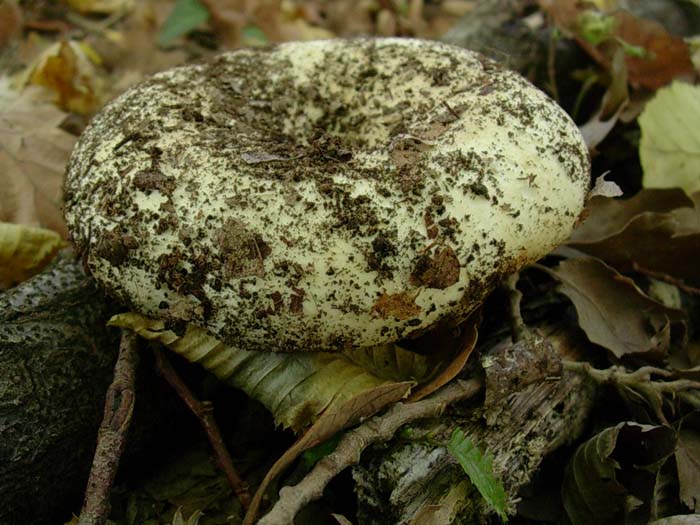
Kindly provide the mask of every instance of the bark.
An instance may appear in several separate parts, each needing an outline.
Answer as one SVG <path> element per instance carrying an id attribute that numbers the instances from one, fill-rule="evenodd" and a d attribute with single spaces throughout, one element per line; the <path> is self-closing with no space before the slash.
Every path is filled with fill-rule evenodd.
<path id="1" fill-rule="evenodd" d="M 119 343 L 119 331 L 106 328 L 106 322 L 115 310 L 84 272 L 72 253 L 66 251 L 43 273 L 0 295 L 0 525 L 53 524 L 66 521 L 79 510 L 91 463 L 104 406 L 105 395 L 111 380 Z M 127 454 L 133 456 L 144 450 L 155 440 L 172 430 L 176 424 L 177 402 L 160 379 L 155 376 L 150 363 L 143 363 L 138 383 L 139 399 L 134 416 L 134 427 L 127 446 Z"/>
<path id="2" fill-rule="evenodd" d="M 531 480 L 542 460 L 561 446 L 575 440 L 583 431 L 585 421 L 593 406 L 595 388 L 581 375 L 562 371 L 560 357 L 571 358 L 580 343 L 563 328 L 538 342 L 523 342 L 513 345 L 506 341 L 493 345 L 482 360 L 486 367 L 486 396 L 482 406 L 469 407 L 411 427 L 388 447 L 374 448 L 353 471 L 357 489 L 359 505 L 358 517 L 361 524 L 413 523 L 468 524 L 489 523 L 493 516 L 481 497 L 467 480 L 464 472 L 443 446 L 456 428 L 460 428 L 483 450 L 489 451 L 493 456 L 495 473 L 503 482 L 508 497 L 510 512 L 514 511 L 520 489 Z"/>

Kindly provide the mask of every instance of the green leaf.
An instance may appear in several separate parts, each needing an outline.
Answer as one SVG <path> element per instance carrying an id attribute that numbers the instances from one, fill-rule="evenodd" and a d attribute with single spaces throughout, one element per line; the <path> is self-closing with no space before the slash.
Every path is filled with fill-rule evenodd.
<path id="1" fill-rule="evenodd" d="M 340 440 L 344 434 L 343 432 L 339 432 L 329 439 L 322 442 L 320 444 L 305 451 L 302 456 L 302 460 L 305 468 L 310 471 L 313 466 L 319 461 L 333 452 L 334 452 Z"/>
<path id="2" fill-rule="evenodd" d="M 170 45 L 178 38 L 189 33 L 200 25 L 208 20 L 210 15 L 207 9 L 201 4 L 199 0 L 176 0 L 174 7 L 163 25 L 158 36 L 158 44 L 165 47 Z"/>
<path id="3" fill-rule="evenodd" d="M 246 46 L 250 47 L 267 45 L 269 43 L 269 39 L 262 29 L 254 25 L 247 25 L 242 29 L 241 33 L 242 43 Z"/>
<path id="4" fill-rule="evenodd" d="M 638 120 L 641 130 L 640 157 L 643 170 L 643 186 L 656 188 L 681 187 L 690 195 L 700 189 L 700 172 L 698 168 L 700 161 L 700 87 L 680 82 L 674 82 L 669 86 L 658 90 L 653 99 L 649 101 Z"/>
<path id="5" fill-rule="evenodd" d="M 506 495 L 503 485 L 495 476 L 493 471 L 492 458 L 488 453 L 482 453 L 474 444 L 469 437 L 465 436 L 462 430 L 456 429 L 452 435 L 450 441 L 447 445 L 447 449 L 452 456 L 456 458 L 472 482 L 486 501 L 495 511 L 503 522 L 507 522 L 506 505 Z"/>
<path id="6" fill-rule="evenodd" d="M 613 35 L 617 23 L 614 17 L 606 15 L 594 10 L 584 10 L 578 17 L 577 23 L 580 36 L 585 40 L 594 46 L 596 46 L 608 39 Z"/>

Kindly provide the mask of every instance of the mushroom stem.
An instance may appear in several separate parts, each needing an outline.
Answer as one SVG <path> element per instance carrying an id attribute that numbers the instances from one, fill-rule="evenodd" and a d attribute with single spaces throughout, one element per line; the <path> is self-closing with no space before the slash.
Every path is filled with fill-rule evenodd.
<path id="1" fill-rule="evenodd" d="M 120 458 L 123 452 L 135 402 L 135 372 L 138 362 L 138 338 L 135 333 L 129 330 L 123 330 L 118 358 L 114 368 L 114 378 L 106 393 L 104 416 L 99 430 L 97 445 L 88 481 L 85 498 L 78 525 L 101 525 L 106 523 L 110 510 L 109 496 L 116 474 Z"/>
<path id="2" fill-rule="evenodd" d="M 236 495 L 244 512 L 248 509 L 251 499 L 248 485 L 242 479 L 235 470 L 230 454 L 224 443 L 213 413 L 213 407 L 210 402 L 198 400 L 175 370 L 167 357 L 161 349 L 154 345 L 153 350 L 156 362 L 156 366 L 159 372 L 173 388 L 191 411 L 199 420 L 206 433 L 215 454 L 219 468 L 223 471 L 233 491 Z"/>

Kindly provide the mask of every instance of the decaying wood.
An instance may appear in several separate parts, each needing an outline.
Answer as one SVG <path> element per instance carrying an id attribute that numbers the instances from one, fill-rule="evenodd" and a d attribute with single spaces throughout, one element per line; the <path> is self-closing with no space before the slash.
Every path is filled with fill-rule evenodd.
<path id="1" fill-rule="evenodd" d="M 411 403 L 397 403 L 384 414 L 375 416 L 349 431 L 344 435 L 333 452 L 318 462 L 313 469 L 301 482 L 294 486 L 283 487 L 280 491 L 280 498 L 268 514 L 258 521 L 259 525 L 285 525 L 293 522 L 296 515 L 305 505 L 320 498 L 329 482 L 344 469 L 359 462 L 361 453 L 372 444 L 385 442 L 391 439 L 400 427 L 413 421 L 428 417 L 439 417 L 450 404 L 472 397 L 482 388 L 481 380 L 472 379 L 468 381 L 455 380 L 424 399 Z"/>
<path id="2" fill-rule="evenodd" d="M 39 275 L 18 286 L 0 294 L 0 522 L 4 525 L 36 525 L 62 523 L 79 511 L 95 446 L 107 389 L 111 381 L 119 344 L 119 331 L 106 328 L 106 322 L 115 310 L 96 287 L 93 280 L 85 275 L 80 263 L 71 252 L 60 254 L 55 263 Z M 164 382 L 154 374 L 150 363 L 145 363 L 140 371 L 137 387 L 139 398 L 125 458 L 133 457 L 172 431 L 183 413 Z"/>
<path id="3" fill-rule="evenodd" d="M 364 524 L 411 523 L 472 524 L 489 522 L 491 512 L 481 497 L 466 480 L 464 472 L 443 446 L 456 428 L 460 428 L 483 450 L 487 450 L 493 455 L 495 472 L 503 481 L 511 510 L 515 508 L 520 488 L 529 482 L 543 459 L 561 446 L 577 438 L 583 430 L 585 421 L 593 405 L 594 386 L 580 375 L 562 370 L 560 359 L 577 354 L 578 341 L 565 328 L 558 328 L 541 339 L 513 344 L 506 340 L 489 348 L 482 359 L 487 375 L 486 397 L 482 405 L 463 407 L 459 413 L 452 412 L 440 418 L 413 425 L 389 446 L 374 448 L 353 471 L 359 502 L 359 522 Z"/>
<path id="4" fill-rule="evenodd" d="M 120 460 L 124 450 L 135 404 L 135 377 L 139 358 L 138 349 L 138 335 L 128 330 L 123 330 L 118 358 L 114 368 L 114 377 L 107 391 L 104 412 L 98 435 L 97 445 L 87 485 L 86 494 L 78 525 L 104 525 L 107 521 L 111 510 L 110 497 Z"/>
<path id="5" fill-rule="evenodd" d="M 105 329 L 105 324 L 111 313 L 110 308 L 91 280 L 87 278 L 69 254 L 64 254 L 58 262 L 38 276 L 0 295 L 0 524 L 46 523 L 62 511 L 69 518 L 69 502 L 79 502 L 86 480 L 103 406 L 105 393 L 110 381 L 118 346 L 114 331 Z"/>

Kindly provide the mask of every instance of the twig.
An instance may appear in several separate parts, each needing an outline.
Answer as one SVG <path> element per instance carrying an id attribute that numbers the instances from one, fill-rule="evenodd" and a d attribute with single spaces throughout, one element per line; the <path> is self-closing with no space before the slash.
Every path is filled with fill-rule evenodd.
<path id="1" fill-rule="evenodd" d="M 644 397 L 655 412 L 660 421 L 666 423 L 666 419 L 658 404 L 654 402 L 653 396 L 661 396 L 665 394 L 678 395 L 684 391 L 691 390 L 700 390 L 700 382 L 686 379 L 677 379 L 670 381 L 656 381 L 652 379 L 653 374 L 667 379 L 675 376 L 672 371 L 650 366 L 642 367 L 630 373 L 621 367 L 615 366 L 604 370 L 593 368 L 588 362 L 562 361 L 565 370 L 583 373 L 599 384 L 611 384 L 619 388 L 629 389 Z M 687 400 L 691 405 L 698 400 L 690 396 L 681 396 L 682 399 Z"/>
<path id="2" fill-rule="evenodd" d="M 511 331 L 511 335 L 513 342 L 517 342 L 529 338 L 531 334 L 522 317 L 521 310 L 521 303 L 523 295 L 517 288 L 517 283 L 519 279 L 519 273 L 516 272 L 511 274 L 503 280 L 502 286 L 508 294 L 509 298 L 509 308 Z"/>
<path id="3" fill-rule="evenodd" d="M 413 403 L 398 403 L 383 415 L 374 416 L 344 435 L 333 452 L 318 462 L 310 473 L 300 482 L 294 486 L 283 487 L 280 491 L 280 498 L 267 515 L 259 520 L 258 525 L 286 525 L 293 522 L 296 515 L 306 504 L 321 497 L 327 484 L 344 469 L 358 463 L 362 452 L 369 446 L 375 443 L 389 441 L 400 427 L 418 419 L 439 416 L 449 404 L 472 397 L 482 388 L 481 379 L 472 379 L 468 381 L 458 380 L 447 385 L 426 399 Z"/>
<path id="4" fill-rule="evenodd" d="M 689 294 L 700 295 L 700 289 L 691 286 L 684 283 L 684 281 L 667 274 L 650 270 L 641 266 L 637 263 L 633 261 L 632 266 L 634 271 L 648 277 L 662 281 L 672 285 Z"/>
<path id="5" fill-rule="evenodd" d="M 138 361 L 138 339 L 135 333 L 129 330 L 122 330 L 121 340 L 118 358 L 114 368 L 114 378 L 107 391 L 103 419 L 99 430 L 97 445 L 87 486 L 85 498 L 78 525 L 102 525 L 106 523 L 110 510 L 109 496 L 113 484 L 131 420 L 135 399 L 135 372 Z"/>
<path id="6" fill-rule="evenodd" d="M 235 469 L 230 455 L 223 441 L 217 424 L 213 414 L 213 408 L 210 402 L 198 400 L 176 371 L 161 349 L 153 345 L 153 350 L 158 370 L 166 380 L 175 390 L 188 407 L 199 420 L 205 431 L 215 454 L 219 468 L 223 471 L 233 491 L 236 495 L 244 511 L 248 509 L 251 499 L 248 485 L 241 479 Z"/>

